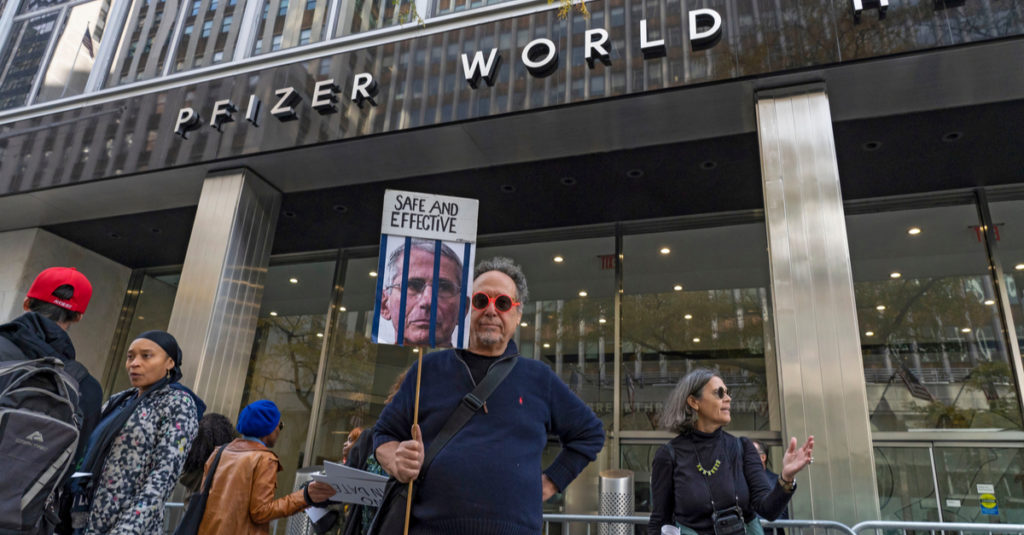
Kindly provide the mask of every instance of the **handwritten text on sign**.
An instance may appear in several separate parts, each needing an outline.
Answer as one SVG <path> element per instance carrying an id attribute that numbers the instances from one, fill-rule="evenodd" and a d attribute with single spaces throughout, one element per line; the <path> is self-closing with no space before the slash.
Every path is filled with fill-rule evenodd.
<path id="1" fill-rule="evenodd" d="M 474 242 L 476 238 L 477 218 L 479 204 L 478 200 L 395 190 L 386 190 L 382 223 L 382 234 L 459 242 Z"/>

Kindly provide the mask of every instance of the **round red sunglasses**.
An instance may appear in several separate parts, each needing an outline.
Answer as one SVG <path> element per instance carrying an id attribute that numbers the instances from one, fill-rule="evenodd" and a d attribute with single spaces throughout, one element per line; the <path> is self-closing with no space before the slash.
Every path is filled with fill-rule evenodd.
<path id="1" fill-rule="evenodd" d="M 512 307 L 520 305 L 520 302 L 514 301 L 510 296 L 503 294 L 491 297 L 482 292 L 478 292 L 472 295 L 471 302 L 474 309 L 481 310 L 485 310 L 492 302 L 497 311 L 502 312 L 508 312 Z"/>

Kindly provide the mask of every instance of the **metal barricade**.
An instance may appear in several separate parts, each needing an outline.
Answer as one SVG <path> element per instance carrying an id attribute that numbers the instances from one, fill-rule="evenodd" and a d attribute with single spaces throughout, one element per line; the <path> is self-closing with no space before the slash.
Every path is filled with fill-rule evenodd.
<path id="1" fill-rule="evenodd" d="M 820 535 L 855 535 L 853 531 L 846 525 L 836 521 L 818 520 L 783 520 L 769 521 L 762 519 L 761 522 L 762 526 L 766 531 L 772 528 L 782 529 L 787 530 L 786 535 L 807 535 L 811 534 Z"/>
<path id="2" fill-rule="evenodd" d="M 873 530 L 880 535 L 883 530 L 888 531 L 898 530 L 905 534 L 909 531 L 948 532 L 988 533 L 999 534 L 1011 533 L 1024 534 L 1024 524 L 965 523 L 961 522 L 925 522 L 903 521 L 865 521 L 854 525 L 851 529 L 854 535 L 859 535 L 862 531 Z"/>

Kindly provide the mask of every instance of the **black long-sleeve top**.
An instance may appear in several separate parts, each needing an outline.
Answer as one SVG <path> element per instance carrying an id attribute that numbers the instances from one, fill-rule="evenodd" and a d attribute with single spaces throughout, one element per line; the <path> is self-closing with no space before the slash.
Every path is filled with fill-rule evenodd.
<path id="1" fill-rule="evenodd" d="M 663 524 L 673 525 L 677 522 L 694 530 L 701 535 L 713 535 L 712 513 L 714 508 L 720 510 L 739 505 L 747 523 L 758 516 L 774 521 L 786 507 L 792 495 L 767 479 L 755 447 L 748 439 L 738 439 L 720 428 L 712 433 L 703 433 L 696 430 L 679 435 L 657 451 L 652 465 L 652 512 L 647 535 L 659 535 Z M 702 475 L 697 468 L 698 462 L 706 470 L 712 470 L 717 460 L 721 464 L 710 477 Z M 674 469 L 670 447 L 675 451 Z"/>

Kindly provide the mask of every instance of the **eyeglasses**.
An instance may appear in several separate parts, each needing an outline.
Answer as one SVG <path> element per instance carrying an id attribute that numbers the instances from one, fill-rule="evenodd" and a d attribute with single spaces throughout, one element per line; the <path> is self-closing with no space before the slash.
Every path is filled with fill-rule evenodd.
<path id="1" fill-rule="evenodd" d="M 418 297 L 424 292 L 426 288 L 431 287 L 431 281 L 423 278 L 409 278 L 407 281 L 407 291 L 409 296 L 414 297 Z M 449 299 L 455 296 L 459 293 L 459 286 L 447 279 L 439 279 L 437 294 L 439 297 Z M 401 288 L 401 284 L 394 284 L 387 287 L 390 289 Z"/>
<path id="2" fill-rule="evenodd" d="M 283 430 L 284 427 L 283 422 L 284 421 L 280 421 L 278 427 L 279 430 Z"/>
<path id="3" fill-rule="evenodd" d="M 471 304 L 475 310 L 485 310 L 493 301 L 495 309 L 499 312 L 508 312 L 512 307 L 520 305 L 520 303 L 513 300 L 510 296 L 503 294 L 491 297 L 482 292 L 476 292 L 471 299 Z"/>
<path id="4" fill-rule="evenodd" d="M 728 388 L 721 386 L 711 391 L 712 394 L 720 400 L 724 399 L 725 395 L 729 395 Z"/>

